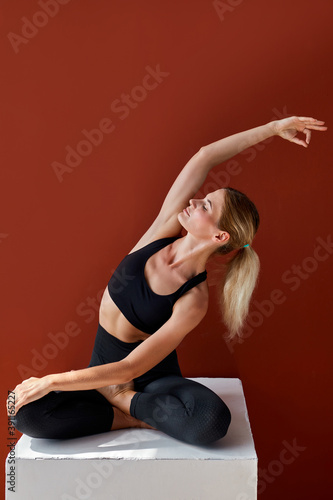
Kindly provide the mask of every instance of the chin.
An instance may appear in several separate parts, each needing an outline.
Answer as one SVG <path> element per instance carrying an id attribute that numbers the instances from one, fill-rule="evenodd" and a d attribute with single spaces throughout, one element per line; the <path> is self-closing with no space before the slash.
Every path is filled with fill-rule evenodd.
<path id="1" fill-rule="evenodd" d="M 185 216 L 183 212 L 180 212 L 177 217 L 179 222 L 184 229 L 187 230 L 186 225 L 185 223 L 184 225 L 185 217 Z"/>

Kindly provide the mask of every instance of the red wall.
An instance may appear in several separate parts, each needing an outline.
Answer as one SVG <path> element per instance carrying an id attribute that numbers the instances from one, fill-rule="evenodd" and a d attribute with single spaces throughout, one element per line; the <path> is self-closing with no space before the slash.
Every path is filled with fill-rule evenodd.
<path id="1" fill-rule="evenodd" d="M 161 2 L 62 0 L 45 15 L 37 0 L 2 1 L 0 23 L 2 34 L 2 141 L 0 250 L 1 254 L 2 399 L 22 378 L 84 367 L 88 363 L 98 322 L 98 301 L 113 269 L 151 223 L 170 185 L 183 165 L 202 145 L 281 116 L 297 114 L 323 119 L 330 128 L 332 111 L 332 14 L 330 0 L 307 1 L 230 0 L 215 2 L 202 0 Z M 240 344 L 225 344 L 212 285 L 210 311 L 200 326 L 184 340 L 178 352 L 185 376 L 239 377 L 243 382 L 260 468 L 259 499 L 326 499 L 329 490 L 328 437 L 331 433 L 330 375 L 332 251 L 332 205 L 331 130 L 314 134 L 308 150 L 277 138 L 235 157 L 238 174 L 223 174 L 231 165 L 223 165 L 208 180 L 215 190 L 217 179 L 249 194 L 261 213 L 261 226 L 254 244 L 262 262 L 261 279 L 255 294 L 245 340 Z M 6 457 L 7 421 L 5 411 L 1 415 L 2 459 Z M 104 132 L 94 136 L 95 145 L 84 144 L 84 133 L 100 126 Z M 66 158 L 78 166 L 65 167 L 67 148 L 79 148 L 82 156 Z M 135 96 L 126 107 L 117 100 L 130 93 Z M 54 335 L 67 330 L 57 348 Z M 158 68 L 162 74 L 154 78 L 145 75 Z M 148 89 L 145 95 L 138 87 L 143 81 Z"/>

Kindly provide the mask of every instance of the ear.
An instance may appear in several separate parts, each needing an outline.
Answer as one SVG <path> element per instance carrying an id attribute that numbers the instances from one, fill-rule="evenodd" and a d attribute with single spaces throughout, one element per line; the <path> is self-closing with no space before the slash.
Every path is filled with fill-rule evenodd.
<path id="1" fill-rule="evenodd" d="M 215 233 L 215 234 L 213 237 L 215 243 L 220 243 L 226 244 L 230 238 L 230 234 L 225 231 L 220 231 L 219 233 Z"/>

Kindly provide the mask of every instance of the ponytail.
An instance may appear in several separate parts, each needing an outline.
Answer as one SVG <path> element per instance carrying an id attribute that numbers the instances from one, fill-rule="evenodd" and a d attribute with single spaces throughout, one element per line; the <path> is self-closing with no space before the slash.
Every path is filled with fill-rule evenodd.
<path id="1" fill-rule="evenodd" d="M 246 195 L 232 188 L 225 188 L 225 194 L 223 212 L 220 218 L 219 224 L 219 228 L 228 232 L 230 237 L 227 243 L 218 249 L 216 253 L 224 255 L 236 250 L 235 254 L 225 265 L 226 269 L 224 279 L 220 286 L 220 304 L 223 321 L 229 330 L 229 334 L 227 337 L 229 340 L 240 334 L 249 310 L 250 300 L 258 279 L 260 264 L 258 256 L 251 245 L 254 236 L 259 226 L 259 214 L 253 202 L 249 200 Z"/>
<path id="2" fill-rule="evenodd" d="M 240 333 L 249 311 L 249 306 L 252 294 L 257 282 L 259 273 L 260 265 L 259 259 L 257 254 L 251 246 L 237 250 L 239 251 L 227 262 L 224 280 L 220 285 L 220 304 L 223 320 L 230 334 L 226 337 L 230 340 Z"/>

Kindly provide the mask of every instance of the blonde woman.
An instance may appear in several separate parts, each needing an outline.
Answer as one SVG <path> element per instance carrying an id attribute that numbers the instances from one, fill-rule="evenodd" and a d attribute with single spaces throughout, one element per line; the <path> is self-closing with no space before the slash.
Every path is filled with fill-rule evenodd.
<path id="1" fill-rule="evenodd" d="M 222 290 L 221 304 L 224 322 L 232 338 L 240 332 L 248 311 L 250 298 L 256 283 L 259 269 L 259 260 L 252 243 L 259 225 L 259 216 L 255 206 L 246 195 L 232 188 L 222 188 L 210 193 L 203 199 L 191 199 L 202 185 L 211 169 L 245 149 L 272 136 L 276 135 L 307 148 L 309 144 L 312 130 L 325 131 L 324 122 L 309 117 L 290 117 L 263 125 L 228 137 L 203 147 L 186 164 L 169 191 L 158 215 L 147 231 L 122 261 L 106 286 L 100 305 L 98 329 L 89 368 L 29 379 L 18 385 L 7 404 L 8 410 L 18 430 L 33 437 L 66 439 L 130 427 L 144 427 L 157 429 L 184 442 L 201 445 L 211 443 L 225 436 L 231 420 L 231 414 L 225 403 L 212 391 L 199 383 L 183 378 L 177 360 L 176 347 L 200 322 L 208 311 L 208 294 L 206 263 L 212 255 L 234 253 L 228 263 Z M 305 140 L 296 136 L 299 131 L 305 135 Z"/>

